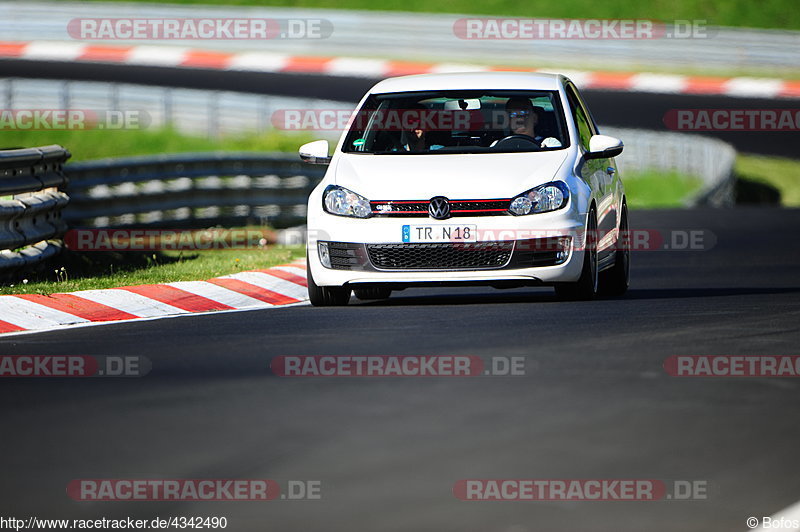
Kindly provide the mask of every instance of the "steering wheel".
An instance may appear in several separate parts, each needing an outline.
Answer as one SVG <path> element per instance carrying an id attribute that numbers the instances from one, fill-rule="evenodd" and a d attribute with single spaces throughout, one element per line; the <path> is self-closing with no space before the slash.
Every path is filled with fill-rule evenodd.
<path id="1" fill-rule="evenodd" d="M 536 151 L 540 150 L 541 148 L 537 141 L 533 137 L 522 134 L 513 134 L 505 137 L 495 143 L 494 147 L 500 147 L 504 143 L 510 147 L 522 148 L 527 149 L 531 147 Z"/>

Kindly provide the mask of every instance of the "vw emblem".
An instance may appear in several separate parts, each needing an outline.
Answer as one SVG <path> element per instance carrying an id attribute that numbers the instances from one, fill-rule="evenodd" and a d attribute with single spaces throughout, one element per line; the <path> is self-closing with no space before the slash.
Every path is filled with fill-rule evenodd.
<path id="1" fill-rule="evenodd" d="M 450 205 L 447 198 L 439 196 L 440 197 L 435 197 L 430 200 L 428 211 L 431 217 L 438 220 L 443 220 L 450 217 Z"/>

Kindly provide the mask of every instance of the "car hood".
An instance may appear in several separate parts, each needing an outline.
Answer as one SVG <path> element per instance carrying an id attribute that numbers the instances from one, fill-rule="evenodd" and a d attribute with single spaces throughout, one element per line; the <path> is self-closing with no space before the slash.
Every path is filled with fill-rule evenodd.
<path id="1" fill-rule="evenodd" d="M 341 153 L 334 170 L 336 184 L 347 188 L 371 200 L 415 200 L 443 196 L 453 199 L 477 199 L 510 198 L 538 185 L 552 180 L 567 157 L 568 149 L 547 152 L 487 154 L 385 155 L 355 154 Z"/>

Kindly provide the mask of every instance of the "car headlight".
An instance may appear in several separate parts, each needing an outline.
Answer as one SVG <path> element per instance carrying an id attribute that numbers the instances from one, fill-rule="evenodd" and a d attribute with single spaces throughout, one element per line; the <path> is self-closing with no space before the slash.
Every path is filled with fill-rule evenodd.
<path id="1" fill-rule="evenodd" d="M 514 215 L 523 215 L 547 212 L 557 210 L 565 206 L 569 197 L 569 191 L 565 183 L 561 182 L 551 182 L 534 188 L 512 199 L 509 208 L 509 212 Z"/>
<path id="2" fill-rule="evenodd" d="M 369 200 L 343 187 L 332 185 L 326 188 L 323 194 L 323 207 L 326 212 L 336 215 L 360 218 L 366 218 L 370 216 L 372 211 Z"/>

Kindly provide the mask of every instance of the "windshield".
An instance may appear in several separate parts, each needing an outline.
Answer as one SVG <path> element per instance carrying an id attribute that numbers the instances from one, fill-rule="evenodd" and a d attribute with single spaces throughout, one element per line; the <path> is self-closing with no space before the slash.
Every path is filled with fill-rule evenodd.
<path id="1" fill-rule="evenodd" d="M 371 95 L 353 117 L 342 150 L 348 152 L 378 154 L 427 154 L 442 153 L 527 152 L 563 149 L 570 144 L 558 95 L 555 91 L 499 91 L 466 91 L 408 92 Z"/>

